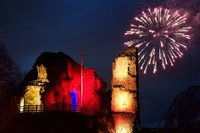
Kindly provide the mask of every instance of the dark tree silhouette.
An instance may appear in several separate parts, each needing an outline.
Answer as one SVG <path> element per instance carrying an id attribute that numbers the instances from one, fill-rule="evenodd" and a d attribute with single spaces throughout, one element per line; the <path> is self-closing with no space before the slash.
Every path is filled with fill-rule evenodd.
<path id="1" fill-rule="evenodd" d="M 14 103 L 14 98 L 15 90 L 17 86 L 20 82 L 21 77 L 21 73 L 19 68 L 13 61 L 9 55 L 7 49 L 6 51 L 5 45 L 1 44 L 0 45 L 0 109 L 0 132 L 9 120 L 14 113 L 16 107 Z"/>

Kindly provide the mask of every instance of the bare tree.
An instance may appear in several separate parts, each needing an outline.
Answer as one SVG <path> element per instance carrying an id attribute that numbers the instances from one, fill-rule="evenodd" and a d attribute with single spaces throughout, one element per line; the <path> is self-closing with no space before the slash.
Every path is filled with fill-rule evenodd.
<path id="1" fill-rule="evenodd" d="M 19 68 L 13 61 L 9 55 L 7 49 L 6 51 L 5 45 L 1 44 L 0 45 L 0 109 L 0 132 L 6 124 L 11 118 L 15 113 L 12 111 L 15 111 L 16 107 L 14 103 L 14 93 L 17 86 L 20 82 L 21 73 Z"/>

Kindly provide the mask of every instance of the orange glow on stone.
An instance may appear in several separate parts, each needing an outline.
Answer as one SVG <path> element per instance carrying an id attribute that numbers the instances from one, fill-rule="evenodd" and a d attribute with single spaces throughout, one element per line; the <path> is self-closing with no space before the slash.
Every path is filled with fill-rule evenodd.
<path id="1" fill-rule="evenodd" d="M 133 125 L 132 121 L 133 115 L 121 114 L 114 114 L 113 116 L 115 123 L 115 132 L 118 133 L 132 133 L 132 123 Z"/>
<path id="2" fill-rule="evenodd" d="M 48 82 L 49 82 L 47 78 L 48 75 L 47 74 L 46 66 L 45 68 L 43 64 L 39 65 L 41 66 L 36 66 L 38 74 L 38 79 L 36 80 L 43 82 L 43 83 Z"/>
<path id="3" fill-rule="evenodd" d="M 120 80 L 124 80 L 124 77 L 125 79 L 128 75 L 128 58 L 126 57 L 120 57 L 116 59 L 116 62 L 115 67 L 113 71 L 113 77 L 114 77 Z"/>
<path id="4" fill-rule="evenodd" d="M 137 80 L 137 51 L 135 48 L 131 47 L 126 50 L 123 51 L 115 60 L 112 65 L 113 72 L 112 79 L 112 94 L 111 105 L 111 109 L 114 113 L 113 115 L 114 121 L 115 133 L 132 133 L 135 125 L 133 124 L 136 120 L 137 111 L 138 107 L 137 100 L 137 93 L 138 89 Z"/>
<path id="5" fill-rule="evenodd" d="M 134 97 L 134 94 L 128 91 L 123 91 L 119 88 L 113 88 L 112 93 L 112 103 L 111 101 L 112 106 L 111 106 L 113 111 L 116 112 L 121 112 L 134 113 L 135 111 L 136 105 L 136 101 Z"/>

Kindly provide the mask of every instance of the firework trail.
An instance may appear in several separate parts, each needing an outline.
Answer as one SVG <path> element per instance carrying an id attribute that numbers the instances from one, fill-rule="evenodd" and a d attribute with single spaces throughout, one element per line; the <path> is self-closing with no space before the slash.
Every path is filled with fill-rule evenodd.
<path id="1" fill-rule="evenodd" d="M 129 47 L 133 46 L 139 49 L 138 55 L 138 59 L 141 71 L 142 69 L 145 74 L 150 66 L 153 68 L 153 73 L 156 73 L 159 67 L 165 69 L 167 65 L 173 66 L 176 59 L 182 57 L 185 49 L 187 49 L 186 43 L 191 39 L 190 30 L 191 32 L 191 26 L 186 26 L 187 16 L 186 14 L 181 14 L 178 10 L 174 11 L 160 7 L 152 9 L 147 9 L 147 11 L 143 11 L 139 16 L 135 17 L 131 25 L 129 30 L 124 34 L 130 38 L 132 38 L 123 44 L 127 45 Z"/>

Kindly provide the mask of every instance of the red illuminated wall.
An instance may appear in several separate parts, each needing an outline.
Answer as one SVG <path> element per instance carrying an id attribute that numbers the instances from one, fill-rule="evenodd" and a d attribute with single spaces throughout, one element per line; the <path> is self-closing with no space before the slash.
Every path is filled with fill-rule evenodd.
<path id="1" fill-rule="evenodd" d="M 28 74 L 27 78 L 30 82 L 30 80 L 34 80 L 34 78 L 30 78 L 31 72 L 33 76 L 34 75 L 36 66 L 37 65 L 43 64 L 46 68 L 49 82 L 45 87 L 45 92 L 41 94 L 42 96 L 42 100 L 44 105 L 51 105 L 53 104 L 58 105 L 62 105 L 63 103 L 70 104 L 72 103 L 72 99 L 70 95 L 73 89 L 77 89 L 77 105 L 81 105 L 81 66 L 77 63 L 70 57 L 62 53 L 52 53 L 46 52 L 42 54 L 41 54 L 36 61 L 36 62 L 33 67 L 33 70 Z M 94 69 L 89 69 L 84 67 L 83 69 L 84 81 L 83 79 L 84 89 L 84 98 L 83 104 L 85 107 L 92 108 L 96 108 L 96 109 L 100 108 L 100 95 L 106 91 L 106 83 L 102 81 L 100 77 L 96 74 L 96 70 Z"/>

